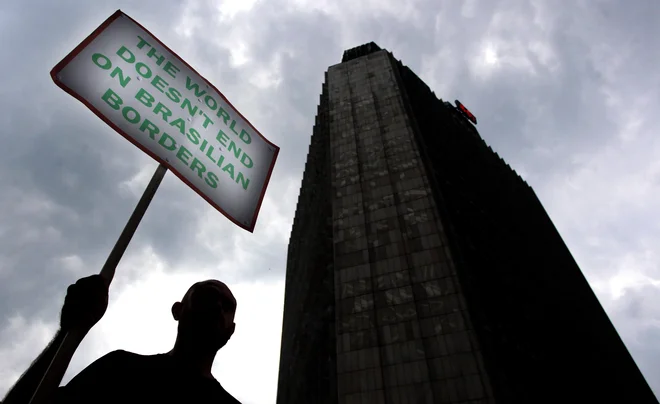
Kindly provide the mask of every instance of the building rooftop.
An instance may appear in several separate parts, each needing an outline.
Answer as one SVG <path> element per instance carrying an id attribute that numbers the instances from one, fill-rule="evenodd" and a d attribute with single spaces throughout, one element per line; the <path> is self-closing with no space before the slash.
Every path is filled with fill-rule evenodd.
<path id="1" fill-rule="evenodd" d="M 342 58 L 342 63 L 364 56 L 374 53 L 378 51 L 382 50 L 378 45 L 373 42 L 368 43 L 364 44 L 345 51 Z"/>

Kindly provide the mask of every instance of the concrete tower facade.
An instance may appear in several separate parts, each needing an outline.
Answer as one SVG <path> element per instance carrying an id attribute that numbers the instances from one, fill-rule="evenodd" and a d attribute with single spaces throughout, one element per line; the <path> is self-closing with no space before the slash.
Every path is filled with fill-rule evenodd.
<path id="1" fill-rule="evenodd" d="M 485 144 L 472 124 L 453 106 L 436 98 L 426 85 L 388 52 L 371 43 L 345 52 L 342 63 L 329 68 L 322 92 L 289 246 L 278 394 L 278 403 L 386 403 L 390 404 L 477 403 L 612 402 L 658 403 L 531 188 Z"/>

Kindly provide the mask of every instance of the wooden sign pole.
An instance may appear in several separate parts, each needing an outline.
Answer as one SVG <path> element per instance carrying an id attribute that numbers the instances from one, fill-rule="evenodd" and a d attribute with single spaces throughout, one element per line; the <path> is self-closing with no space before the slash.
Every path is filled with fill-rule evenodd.
<path id="1" fill-rule="evenodd" d="M 100 272 L 100 275 L 107 281 L 108 288 L 113 278 L 116 268 L 132 238 L 163 178 L 167 171 L 167 167 L 161 163 L 156 170 L 134 210 Z M 30 404 L 44 404 L 47 402 L 42 387 L 58 375 L 64 375 L 65 372 L 77 348 L 86 334 L 78 332 L 68 332 L 64 337 L 45 374 L 30 400 Z"/>

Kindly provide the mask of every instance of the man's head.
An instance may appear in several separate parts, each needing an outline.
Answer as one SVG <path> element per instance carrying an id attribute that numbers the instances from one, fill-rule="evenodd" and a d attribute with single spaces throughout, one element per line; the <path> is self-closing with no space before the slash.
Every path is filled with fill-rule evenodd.
<path id="1" fill-rule="evenodd" d="M 178 327 L 179 337 L 199 348 L 205 350 L 217 350 L 223 347 L 233 334 L 235 328 L 234 319 L 237 303 L 229 288 L 222 282 L 215 280 L 208 280 L 193 284 L 184 296 L 181 302 L 176 302 L 172 307 L 172 313 L 175 320 L 179 322 Z"/>

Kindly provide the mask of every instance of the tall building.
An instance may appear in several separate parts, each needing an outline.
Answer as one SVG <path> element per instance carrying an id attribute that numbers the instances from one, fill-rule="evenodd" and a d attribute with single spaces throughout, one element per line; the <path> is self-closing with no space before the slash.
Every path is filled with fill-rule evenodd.
<path id="1" fill-rule="evenodd" d="M 277 404 L 344 403 L 428 404 L 445 403 L 658 403 L 532 188 L 483 141 L 472 122 L 470 113 L 440 99 L 408 68 L 373 42 L 345 52 L 342 62 L 327 69 L 289 245 Z"/>

